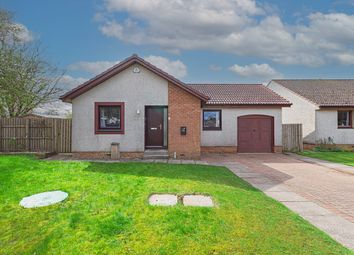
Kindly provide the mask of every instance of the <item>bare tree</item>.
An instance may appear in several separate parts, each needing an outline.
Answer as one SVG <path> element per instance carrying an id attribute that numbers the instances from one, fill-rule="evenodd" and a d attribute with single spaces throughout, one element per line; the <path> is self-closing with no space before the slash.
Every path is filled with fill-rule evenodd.
<path id="1" fill-rule="evenodd" d="M 30 45 L 21 41 L 21 26 L 16 24 L 12 21 L 12 17 L 10 13 L 0 9 L 0 88 L 0 116 L 9 117 L 16 117 L 25 115 L 31 112 L 40 105 L 51 102 L 57 99 L 61 90 L 58 86 L 58 82 L 62 76 L 57 69 L 42 59 L 40 53 L 39 46 Z"/>

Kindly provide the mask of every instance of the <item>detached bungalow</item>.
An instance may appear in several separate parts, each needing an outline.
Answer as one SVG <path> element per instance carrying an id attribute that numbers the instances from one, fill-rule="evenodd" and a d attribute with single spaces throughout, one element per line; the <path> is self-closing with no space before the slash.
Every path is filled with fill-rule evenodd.
<path id="1" fill-rule="evenodd" d="M 344 145 L 345 148 L 348 145 L 354 145 L 353 113 L 354 107 L 354 80 L 315 80 L 272 80 L 268 85 L 268 87 L 283 97 L 292 102 L 292 106 L 283 110 L 283 124 L 296 123 L 301 123 L 303 127 L 304 142 L 308 144 L 314 144 L 321 139 L 333 138 L 334 142 L 339 145 Z"/>
<path id="2" fill-rule="evenodd" d="M 137 56 L 133 55 L 104 72 L 67 93 L 60 98 L 64 101 L 72 103 L 73 119 L 73 138 L 72 151 L 83 157 L 105 157 L 109 154 L 111 143 L 120 143 L 121 157 L 143 157 L 145 152 L 155 149 L 164 150 L 169 157 L 176 158 L 199 158 L 202 151 L 209 152 L 282 152 L 282 107 L 287 107 L 291 105 L 288 101 L 263 85 L 213 84 L 186 84 L 182 82 Z"/>

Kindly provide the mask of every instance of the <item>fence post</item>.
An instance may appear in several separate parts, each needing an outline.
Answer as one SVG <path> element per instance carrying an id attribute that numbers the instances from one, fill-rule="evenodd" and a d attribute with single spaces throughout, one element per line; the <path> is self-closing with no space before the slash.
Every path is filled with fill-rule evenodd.
<path id="1" fill-rule="evenodd" d="M 26 147 L 26 151 L 29 152 L 30 150 L 30 119 L 27 118 L 25 121 L 25 137 L 26 141 L 25 139 L 26 143 L 25 141 Z"/>
<path id="2" fill-rule="evenodd" d="M 300 132 L 299 137 L 301 137 L 301 139 L 299 141 L 299 147 L 301 152 L 304 150 L 303 145 L 303 129 L 302 125 L 300 125 L 299 134 Z"/>
<path id="3" fill-rule="evenodd" d="M 54 142 L 54 147 L 53 151 L 56 152 L 58 151 L 57 146 L 58 132 L 57 127 L 57 123 L 58 123 L 57 119 L 54 119 L 53 123 L 54 133 L 54 137 L 53 144 Z"/>

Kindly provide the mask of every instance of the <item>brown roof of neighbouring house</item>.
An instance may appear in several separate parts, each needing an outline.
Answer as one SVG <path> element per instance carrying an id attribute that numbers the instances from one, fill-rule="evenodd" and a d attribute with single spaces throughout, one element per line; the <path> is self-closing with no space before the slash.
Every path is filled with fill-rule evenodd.
<path id="1" fill-rule="evenodd" d="M 146 61 L 135 54 L 130 57 L 124 60 L 98 75 L 66 93 L 59 98 L 65 102 L 71 102 L 71 100 L 103 82 L 124 70 L 130 66 L 137 63 L 141 65 L 157 75 L 165 79 L 175 85 L 179 87 L 189 93 L 204 101 L 208 100 L 209 98 L 203 94 L 191 88 L 181 81 Z"/>
<path id="2" fill-rule="evenodd" d="M 212 105 L 267 105 L 290 106 L 291 103 L 273 91 L 261 84 L 188 84 L 188 86 L 201 93 L 206 95 L 210 98 L 205 104 Z"/>
<path id="3" fill-rule="evenodd" d="M 290 90 L 306 99 L 315 104 L 321 107 L 345 107 L 354 106 L 354 79 L 300 79 L 290 80 L 281 79 L 277 80 L 272 80 L 275 82 Z"/>

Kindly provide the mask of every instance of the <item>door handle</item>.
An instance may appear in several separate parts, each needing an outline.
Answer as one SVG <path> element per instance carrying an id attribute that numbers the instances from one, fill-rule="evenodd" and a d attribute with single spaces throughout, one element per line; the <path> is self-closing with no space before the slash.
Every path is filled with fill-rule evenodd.
<path id="1" fill-rule="evenodd" d="M 157 128 L 155 127 L 153 127 L 149 129 L 153 130 L 157 130 Z"/>

